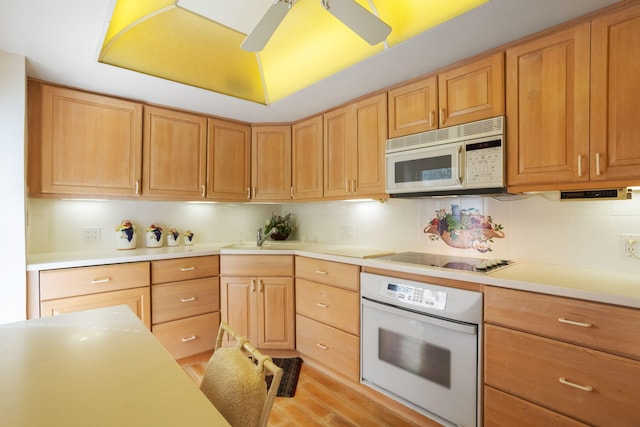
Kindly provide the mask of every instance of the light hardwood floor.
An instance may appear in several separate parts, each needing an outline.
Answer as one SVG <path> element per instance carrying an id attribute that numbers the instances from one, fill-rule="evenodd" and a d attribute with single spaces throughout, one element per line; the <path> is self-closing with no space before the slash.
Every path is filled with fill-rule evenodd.
<path id="1" fill-rule="evenodd" d="M 329 426 L 338 427 L 370 426 L 375 427 L 411 427 L 434 424 L 424 422 L 415 423 L 406 419 L 360 393 L 328 376 L 308 364 L 303 363 L 295 395 L 293 398 L 276 398 L 269 421 L 269 427 L 291 427 L 296 426 L 325 427 Z M 183 359 L 178 361 L 188 375 L 199 385 L 211 352 L 201 354 Z"/>

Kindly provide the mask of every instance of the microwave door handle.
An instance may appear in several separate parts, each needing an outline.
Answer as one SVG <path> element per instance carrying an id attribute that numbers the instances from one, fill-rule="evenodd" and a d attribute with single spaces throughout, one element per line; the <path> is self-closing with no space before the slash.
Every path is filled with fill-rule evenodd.
<path id="1" fill-rule="evenodd" d="M 465 148 L 461 145 L 458 150 L 458 168 L 459 182 L 462 186 L 464 177 L 464 166 L 463 161 L 464 163 L 464 158 L 462 154 L 462 150 Z"/>

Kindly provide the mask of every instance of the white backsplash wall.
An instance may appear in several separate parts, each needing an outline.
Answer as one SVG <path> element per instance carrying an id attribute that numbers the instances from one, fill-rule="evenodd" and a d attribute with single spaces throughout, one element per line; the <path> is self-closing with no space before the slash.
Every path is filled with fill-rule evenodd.
<path id="1" fill-rule="evenodd" d="M 144 230 L 153 223 L 159 224 L 166 232 L 171 228 L 176 228 L 181 235 L 189 228 L 194 234 L 194 243 L 235 242 L 241 240 L 254 241 L 258 227 L 263 226 L 266 219 L 270 217 L 272 212 L 280 212 L 280 205 L 229 204 L 140 201 L 96 201 L 47 199 L 31 198 L 28 202 L 27 246 L 29 254 L 53 252 L 83 251 L 115 249 L 115 227 L 124 219 L 130 219 L 137 228 L 137 248 L 144 248 Z M 101 241 L 89 243 L 83 240 L 82 229 L 86 226 L 97 226 L 101 228 Z"/>
<path id="2" fill-rule="evenodd" d="M 559 202 L 556 195 L 536 195 L 495 199 L 490 197 L 437 198 L 429 199 L 391 199 L 386 202 L 333 202 L 283 205 L 283 212 L 295 213 L 298 224 L 295 239 L 408 251 L 415 251 L 485 258 L 500 258 L 640 273 L 640 261 L 622 255 L 620 234 L 640 234 L 640 192 L 634 191 L 634 200 L 614 201 Z M 495 238 L 490 243 L 491 251 L 483 254 L 473 249 L 458 249 L 448 246 L 442 239 L 432 240 L 423 230 L 442 208 L 451 213 L 451 205 L 459 205 L 460 209 L 477 209 L 481 214 L 491 216 L 493 224 L 502 224 L 505 238 Z"/>

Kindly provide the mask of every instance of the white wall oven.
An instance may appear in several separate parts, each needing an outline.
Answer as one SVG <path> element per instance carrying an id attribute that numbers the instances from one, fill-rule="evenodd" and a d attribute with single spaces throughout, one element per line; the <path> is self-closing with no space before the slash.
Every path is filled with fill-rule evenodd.
<path id="1" fill-rule="evenodd" d="M 480 326 L 482 318 L 482 293 L 365 273 L 361 273 L 361 382 L 366 385 L 404 404 L 446 426 L 477 427 L 480 417 L 478 370 L 480 365 Z"/>

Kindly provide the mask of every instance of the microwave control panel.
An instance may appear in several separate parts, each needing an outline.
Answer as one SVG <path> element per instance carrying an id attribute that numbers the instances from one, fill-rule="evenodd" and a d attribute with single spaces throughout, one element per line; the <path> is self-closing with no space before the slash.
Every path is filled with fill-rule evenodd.
<path id="1" fill-rule="evenodd" d="M 503 174 L 504 169 L 503 150 L 501 139 L 493 139 L 493 140 L 475 143 L 466 144 L 466 185 L 479 186 L 485 187 L 494 186 L 500 187 L 504 185 Z"/>

